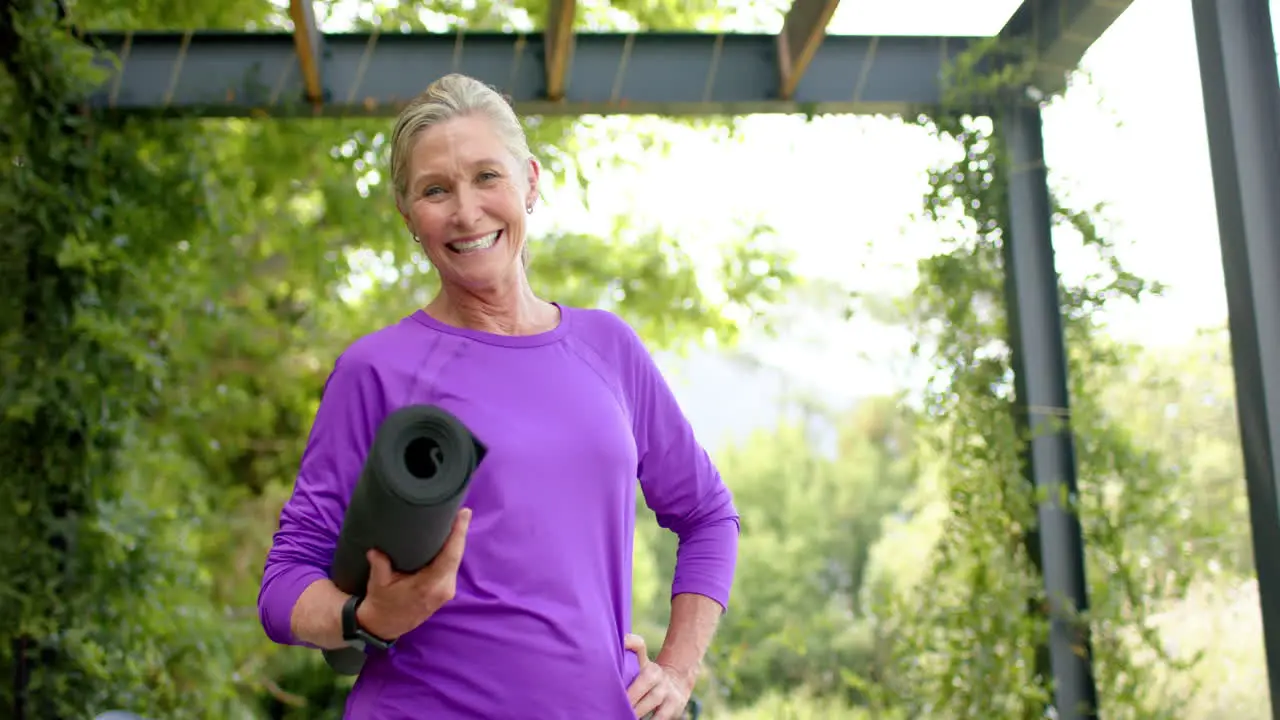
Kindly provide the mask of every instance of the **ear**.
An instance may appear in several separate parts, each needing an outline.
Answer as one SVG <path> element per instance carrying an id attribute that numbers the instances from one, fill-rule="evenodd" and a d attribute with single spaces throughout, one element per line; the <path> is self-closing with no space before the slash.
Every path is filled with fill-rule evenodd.
<path id="1" fill-rule="evenodd" d="M 540 176 L 540 165 L 536 158 L 530 157 L 525 168 L 527 182 L 525 208 L 532 207 L 538 195 L 538 188 Z"/>
<path id="2" fill-rule="evenodd" d="M 401 198 L 397 197 L 395 200 L 396 207 L 406 228 L 411 235 L 415 234 L 415 232 L 411 222 L 410 216 Z"/>

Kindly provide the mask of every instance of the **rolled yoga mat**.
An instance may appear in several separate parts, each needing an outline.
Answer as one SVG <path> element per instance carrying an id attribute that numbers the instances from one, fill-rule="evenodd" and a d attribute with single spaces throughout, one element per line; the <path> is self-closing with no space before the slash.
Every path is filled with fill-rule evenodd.
<path id="1" fill-rule="evenodd" d="M 488 450 L 455 416 L 435 406 L 411 405 L 392 412 L 379 427 L 345 513 L 330 573 L 335 586 L 349 594 L 365 594 L 370 571 L 366 553 L 372 547 L 386 554 L 395 570 L 410 574 L 429 564 L 442 551 L 472 476 Z M 357 648 L 346 647 L 323 651 L 327 663 L 341 675 L 358 675 L 365 661 L 365 653 Z"/>

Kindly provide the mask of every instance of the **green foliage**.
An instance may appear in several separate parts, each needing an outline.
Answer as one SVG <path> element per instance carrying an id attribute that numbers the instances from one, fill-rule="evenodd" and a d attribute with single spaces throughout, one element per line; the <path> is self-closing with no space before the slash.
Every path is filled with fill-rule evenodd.
<path id="1" fill-rule="evenodd" d="M 80 29 L 128 29 L 173 30 L 200 29 L 229 30 L 282 24 L 287 18 L 288 3 L 262 2 L 258 0 L 224 0 L 220 2 L 208 2 L 204 0 L 63 0 L 68 19 Z"/>
<path id="2" fill-rule="evenodd" d="M 1023 551 L 1025 542 L 1008 518 L 1014 510 L 1030 515 L 1030 492 L 1010 450 L 964 446 L 1011 418 L 1007 401 L 967 409 L 954 403 L 942 409 L 954 415 L 914 415 L 907 397 L 864 400 L 852 413 L 836 418 L 840 439 L 831 457 L 816 450 L 814 431 L 832 419 L 823 412 L 717 450 L 716 461 L 733 489 L 744 523 L 731 612 L 723 619 L 700 691 L 711 718 L 849 718 L 971 717 L 958 703 L 986 712 L 1000 703 L 1002 717 L 1034 712 L 1049 694 L 1045 683 L 1020 696 L 1014 680 L 1018 662 L 1031 667 L 1043 634 L 1025 599 L 1042 595 L 1036 569 L 1024 555 L 1018 564 L 1005 558 Z M 1229 682 L 1262 662 L 1256 599 L 1246 566 L 1228 567 L 1248 541 L 1246 527 L 1225 525 L 1244 506 L 1224 339 L 1219 334 L 1207 336 L 1184 351 L 1116 349 L 1116 363 L 1088 365 L 1095 401 L 1108 408 L 1111 426 L 1091 414 L 1082 435 L 1119 433 L 1145 452 L 1151 475 L 1132 484 L 1148 499 L 1120 539 L 1090 530 L 1091 593 L 1104 642 L 1097 649 L 1106 712 L 1131 717 L 1167 717 L 1176 706 L 1179 718 L 1259 717 L 1264 685 Z M 674 542 L 643 510 L 637 533 L 636 630 L 659 637 L 665 626 Z M 1184 500 L 1199 491 L 1222 498 L 1220 507 L 1203 502 L 1190 514 Z M 1006 487 L 991 482 L 993 462 L 1009 455 Z M 1100 565 L 1120 545 L 1127 565 L 1121 574 Z M 1097 493 L 1100 462 L 1094 460 L 1084 488 Z M 1029 496 L 1018 504 L 994 497 L 1001 491 Z M 1122 670 L 1133 677 L 1127 687 L 1114 678 Z M 1084 511 L 1116 522 L 1091 504 Z M 1176 503 L 1180 513 L 1150 512 Z M 972 427 L 984 415 L 997 422 Z M 1184 388 L 1181 377 L 1200 379 Z M 1184 592 L 1187 577 L 1198 583 Z"/>
<path id="3" fill-rule="evenodd" d="M 99 78 L 89 70 L 87 53 L 59 24 L 48 3 L 24 2 L 0 19 L 0 43 L 4 48 L 3 155 L 7 160 L 0 190 L 0 217 L 6 217 L 0 351 L 5 363 L 0 457 L 10 471 L 0 489 L 0 567 L 7 581 L 4 604 L 11 618 L 0 633 L 0 663 L 11 669 L 22 654 L 32 668 L 29 709 L 35 717 L 73 717 L 87 710 L 143 701 L 180 706 L 199 688 L 206 708 L 220 708 L 220 668 L 197 654 L 225 640 L 211 608 L 200 602 L 201 581 L 193 575 L 191 538 L 182 526 L 183 505 L 151 505 L 132 492 L 146 463 L 125 463 L 125 455 L 140 450 L 142 422 L 162 401 L 170 345 L 164 329 L 163 301 L 173 285 L 168 250 L 173 235 L 187 235 L 203 220 L 198 183 L 181 151 L 181 136 L 167 127 L 142 123 L 103 129 L 83 119 L 74 104 Z M 0 705 L 11 706 L 11 683 L 0 688 Z M 162 602 L 170 612 L 153 611 Z"/>
<path id="4" fill-rule="evenodd" d="M 835 460 L 819 458 L 801 428 L 788 429 L 768 440 L 761 438 L 721 454 L 719 460 L 748 519 L 740 550 L 743 561 L 736 585 L 738 598 L 718 637 L 716 653 L 730 668 L 723 681 L 737 701 L 753 701 L 769 688 L 805 686 L 819 695 L 837 694 L 845 684 L 841 672 L 865 669 L 871 658 L 869 625 L 860 604 L 870 549 L 879 536 L 881 520 L 896 508 L 915 480 L 910 439 L 904 420 L 895 411 L 892 399 L 865 403 L 844 426 Z"/>
<path id="5" fill-rule="evenodd" d="M 261 634 L 254 606 L 263 558 L 333 357 L 356 336 L 401 317 L 430 298 L 436 279 L 410 241 L 387 195 L 387 120 L 105 122 L 84 117 L 75 105 L 97 81 L 86 52 L 40 1 L 25 0 L 0 21 L 0 138 L 6 163 L 0 175 L 1 397 L 0 459 L 10 471 L 0 489 L 0 596 L 12 619 L 0 633 L 0 675 L 13 678 L 15 639 L 28 638 L 34 717 L 72 717 L 117 706 L 165 718 L 337 718 L 350 680 L 335 678 L 313 651 L 275 648 Z M 717 718 L 1038 717 L 1051 689 L 1043 665 L 1043 594 L 1033 552 L 1034 497 L 1022 472 L 1005 314 L 1002 251 L 1007 170 L 996 130 L 982 118 L 942 114 L 919 122 L 957 147 L 954 163 L 934 170 L 923 219 L 949 231 L 945 250 L 921 263 L 918 290 L 899 307 L 937 371 L 916 414 L 903 397 L 870 400 L 834 420 L 840 439 L 832 457 L 815 451 L 809 423 L 789 424 L 716 453 L 745 518 L 738 583 L 699 692 Z M 1219 685 L 1246 648 L 1190 637 L 1173 657 L 1163 643 L 1201 610 L 1241 604 L 1218 590 L 1252 569 L 1225 346 L 1217 337 L 1174 357 L 1118 346 L 1100 334 L 1099 312 L 1159 290 L 1128 273 L 1092 223 L 1101 209 L 1076 210 L 1057 203 L 1054 239 L 1092 251 L 1097 271 L 1062 288 L 1092 607 L 1090 616 L 1105 714 L 1116 718 L 1172 716 L 1201 681 Z M 725 253 L 718 283 L 701 278 L 678 231 L 622 217 L 604 237 L 558 226 L 533 239 L 532 282 L 547 298 L 617 309 L 657 348 L 678 348 L 709 334 L 729 344 L 746 324 L 760 323 L 796 281 L 766 228 L 745 227 Z M 613 139 L 652 153 L 665 151 L 663 121 L 620 118 L 527 118 L 530 141 L 558 195 L 578 193 L 595 178 L 635 161 Z M 258 0 L 158 2 L 82 0 L 67 5 L 81 26 L 127 28 L 282 27 L 281 8 Z M 358 22 L 400 28 L 527 28 L 540 24 L 546 2 L 520 4 L 383 4 Z M 635 586 L 636 630 L 659 639 L 665 626 L 675 541 L 640 507 Z M 631 1 L 579 7 L 582 23 L 601 28 L 718 26 L 727 10 L 710 2 Z M 1012 97 L 1027 75 L 1018 62 L 978 78 L 972 54 L 955 64 L 954 100 Z M 1206 718 L 1241 711 L 1257 698 L 1223 692 L 1195 698 Z M 726 120 L 691 123 L 723 134 Z M 1217 664 L 1187 667 L 1201 650 Z M 0 682 L 0 708 L 13 702 Z"/>
<path id="6" fill-rule="evenodd" d="M 837 698 L 819 695 L 803 690 L 798 690 L 793 692 L 771 691 L 752 706 L 732 711 L 715 717 L 725 720 L 825 720 L 829 718 L 839 718 L 843 720 L 869 720 L 874 716 L 865 709 L 851 706 Z M 881 715 L 877 720 L 896 720 Z"/>
<path id="7" fill-rule="evenodd" d="M 1168 470 L 1165 501 L 1155 506 L 1164 512 L 1159 538 L 1144 538 L 1132 533 L 1124 539 L 1144 565 L 1150 564 L 1155 575 L 1206 570 L 1240 578 L 1254 574 L 1248 503 L 1244 490 L 1244 472 L 1234 400 L 1234 380 L 1226 327 L 1200 333 L 1187 347 L 1124 350 L 1117 365 L 1097 369 L 1100 405 L 1123 420 L 1124 428 L 1135 443 L 1152 451 L 1154 459 L 1163 459 Z M 1151 513 L 1153 507 L 1126 511 Z"/>
<path id="8" fill-rule="evenodd" d="M 288 491 L 323 382 L 335 355 L 357 336 L 401 317 L 424 303 L 436 286 L 432 272 L 409 240 L 385 186 L 388 120 L 246 121 L 242 120 L 110 121 L 85 117 L 77 104 L 103 77 L 90 69 L 90 54 L 44 2 L 27 0 L 0 23 L 6 68 L 0 76 L 0 138 L 7 161 L 0 190 L 0 217 L 4 217 L 2 328 L 5 421 L 0 453 L 12 473 L 0 489 L 0 572 L 9 580 L 2 592 L 14 619 L 0 635 L 0 673 L 13 678 L 19 638 L 26 643 L 33 717 L 74 717 L 116 706 L 160 717 L 251 717 L 290 708 L 296 717 L 310 717 L 339 701 L 346 689 L 306 650 L 273 648 L 262 635 L 254 608 L 263 555 L 282 500 Z M 541 294 L 571 304 L 610 305 L 635 324 L 655 348 L 676 348 L 709 332 L 728 342 L 788 287 L 786 255 L 773 249 L 766 231 L 748 227 L 722 260 L 728 272 L 718 287 L 698 276 L 681 241 L 665 229 L 620 222 L 612 237 L 594 237 L 566 227 L 535 239 L 533 281 Z M 126 3 L 84 0 L 67 4 L 76 26 L 95 28 L 280 27 L 286 19 L 271 3 Z M 529 139 L 549 178 L 570 192 L 613 163 L 608 152 L 595 152 L 595 165 L 576 160 L 592 138 L 592 120 L 528 118 Z M 669 22 L 676 5 L 636 4 L 634 16 Z M 10 707 L 12 684 L 0 684 L 0 707 Z"/>
<path id="9" fill-rule="evenodd" d="M 749 705 L 762 713 L 792 701 L 811 708 L 845 706 L 858 701 L 863 694 L 849 690 L 845 676 L 849 671 L 869 671 L 877 662 L 873 639 L 875 620 L 864 606 L 865 584 L 871 550 L 880 538 L 882 525 L 914 488 L 916 475 L 912 422 L 895 398 L 867 399 L 849 414 L 836 417 L 817 411 L 801 423 L 783 425 L 717 451 L 716 462 L 732 488 L 744 522 L 731 611 L 724 617 L 707 661 L 707 677 L 700 692 L 712 717 Z M 674 569 L 675 538 L 656 526 L 649 510 L 642 509 L 637 527 L 635 625 L 637 631 L 661 638 L 667 620 L 669 589 Z M 814 432 L 834 425 L 837 439 L 834 455 L 826 456 L 814 449 Z M 789 697 L 794 690 L 808 699 Z"/>
<path id="10" fill-rule="evenodd" d="M 957 148 L 955 162 L 932 171 L 924 218 L 945 229 L 944 250 L 920 262 L 918 287 L 902 308 L 919 339 L 916 353 L 937 368 L 925 394 L 921 437 L 928 442 L 942 482 L 938 498 L 945 508 L 926 577 L 883 603 L 893 657 L 874 693 L 880 705 L 927 717 L 1040 717 L 1052 697 L 1044 593 L 1038 562 L 1035 507 L 1040 500 L 1024 476 L 1022 461 L 1027 440 L 1017 418 L 1001 249 L 1008 233 L 1007 183 L 1010 171 L 996 128 L 987 119 L 943 112 L 918 122 Z M 1095 269 L 1081 283 L 1060 287 L 1068 351 L 1071 406 L 1070 428 L 1076 443 L 1080 493 L 1078 512 L 1084 527 L 1091 608 L 1080 620 L 1091 628 L 1099 693 L 1107 717 L 1175 717 L 1185 696 L 1157 683 L 1156 668 L 1177 671 L 1183 666 L 1166 655 L 1156 634 L 1149 631 L 1152 606 L 1182 596 L 1196 569 L 1179 547 L 1163 546 L 1156 564 L 1142 548 L 1163 537 L 1185 516 L 1185 503 L 1168 487 L 1185 479 L 1187 472 L 1164 461 L 1157 445 L 1140 441 L 1127 427 L 1126 403 L 1116 405 L 1116 380 L 1131 354 L 1103 337 L 1096 316 L 1111 303 L 1136 301 L 1159 290 L 1122 268 L 1113 242 L 1095 229 L 1097 208 L 1078 212 L 1054 200 L 1055 243 L 1074 243 L 1095 257 Z M 1025 65 L 1007 63 L 998 74 L 972 75 L 973 55 L 956 64 L 953 95 L 959 99 L 985 98 L 994 107 L 1021 97 Z M 992 54 L 997 44 L 977 51 Z"/>
<path id="11" fill-rule="evenodd" d="M 471 31 L 527 31 L 544 28 L 550 6 L 549 0 L 523 0 L 515 3 L 466 3 L 453 1 L 434 3 L 426 7 L 410 3 L 362 4 L 359 25 L 367 27 L 375 24 L 404 31 L 413 30 L 448 31 L 461 28 Z M 709 0 L 682 2 L 675 0 L 622 0 L 605 4 L 578 3 L 575 8 L 575 27 L 583 27 L 593 30 L 682 30 L 697 26 L 715 26 L 730 14 L 727 8 Z M 316 3 L 318 17 L 330 17 L 338 6 L 346 5 L 349 13 L 350 5 L 339 0 L 321 0 Z"/>

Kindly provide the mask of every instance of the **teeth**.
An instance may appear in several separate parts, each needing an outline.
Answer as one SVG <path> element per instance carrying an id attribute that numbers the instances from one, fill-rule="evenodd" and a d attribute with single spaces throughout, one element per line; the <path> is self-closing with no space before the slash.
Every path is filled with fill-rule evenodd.
<path id="1" fill-rule="evenodd" d="M 501 231 L 496 231 L 477 239 L 464 242 L 454 242 L 449 244 L 449 247 L 460 252 L 466 252 L 486 249 L 492 246 L 496 241 Z"/>

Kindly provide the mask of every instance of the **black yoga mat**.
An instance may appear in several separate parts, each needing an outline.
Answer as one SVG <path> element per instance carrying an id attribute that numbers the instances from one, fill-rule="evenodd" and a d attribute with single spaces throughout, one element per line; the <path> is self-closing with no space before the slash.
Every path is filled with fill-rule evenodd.
<path id="1" fill-rule="evenodd" d="M 439 407 L 413 404 L 392 412 L 380 425 L 345 513 L 330 573 L 335 586 L 349 594 L 365 594 L 370 571 L 366 553 L 372 547 L 387 554 L 395 571 L 413 573 L 430 563 L 439 553 L 447 539 L 473 473 L 488 450 L 456 417 Z M 323 651 L 327 663 L 340 674 L 357 675 L 362 667 L 366 656 L 360 649 L 347 647 Z"/>

